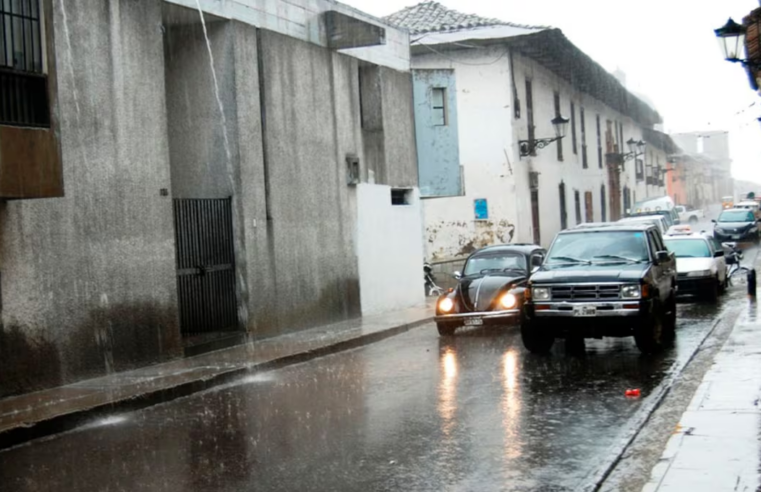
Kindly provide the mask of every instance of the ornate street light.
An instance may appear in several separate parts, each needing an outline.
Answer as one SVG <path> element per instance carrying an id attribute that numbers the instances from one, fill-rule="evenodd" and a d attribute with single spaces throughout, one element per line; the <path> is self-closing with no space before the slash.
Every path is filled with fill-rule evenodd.
<path id="1" fill-rule="evenodd" d="M 530 156 L 534 153 L 536 149 L 541 149 L 546 147 L 552 143 L 565 137 L 570 120 L 559 115 L 551 120 L 556 136 L 553 138 L 547 138 L 528 140 L 520 140 L 519 143 L 520 157 Z"/>
<path id="2" fill-rule="evenodd" d="M 645 142 L 641 140 L 636 142 L 632 137 L 627 142 L 630 152 L 622 155 L 624 161 L 633 159 L 640 156 L 644 154 L 644 150 L 646 146 Z"/>
<path id="3" fill-rule="evenodd" d="M 721 50 L 726 60 L 734 63 L 738 63 L 746 64 L 746 60 L 741 58 L 741 51 L 745 45 L 746 27 L 737 23 L 730 17 L 726 24 L 720 28 L 714 30 L 719 42 Z"/>

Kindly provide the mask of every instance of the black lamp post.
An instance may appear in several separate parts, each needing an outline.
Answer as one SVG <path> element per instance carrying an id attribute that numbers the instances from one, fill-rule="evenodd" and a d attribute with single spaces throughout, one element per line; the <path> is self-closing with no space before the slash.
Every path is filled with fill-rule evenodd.
<path id="1" fill-rule="evenodd" d="M 565 137 L 570 120 L 559 115 L 550 121 L 554 128 L 556 137 L 552 138 L 547 138 L 528 140 L 520 140 L 519 143 L 520 156 L 523 157 L 532 155 L 536 149 L 541 149 L 546 147 L 552 143 Z"/>
<path id="2" fill-rule="evenodd" d="M 741 50 L 745 47 L 746 27 L 740 24 L 736 23 L 733 19 L 729 18 L 726 24 L 719 28 L 714 30 L 715 34 L 719 40 L 719 44 L 725 59 L 730 62 L 735 63 L 741 63 L 746 66 L 749 62 L 745 59 L 741 58 Z"/>

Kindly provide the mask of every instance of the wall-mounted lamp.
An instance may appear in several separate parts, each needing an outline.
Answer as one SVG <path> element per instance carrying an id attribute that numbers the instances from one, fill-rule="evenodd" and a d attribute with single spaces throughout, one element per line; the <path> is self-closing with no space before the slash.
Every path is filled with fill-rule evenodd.
<path id="1" fill-rule="evenodd" d="M 552 138 L 547 138 L 528 140 L 520 140 L 519 143 L 520 156 L 523 157 L 532 155 L 536 149 L 541 149 L 546 147 L 552 143 L 565 137 L 570 120 L 561 116 L 556 116 L 551 122 L 554 128 L 556 137 Z"/>

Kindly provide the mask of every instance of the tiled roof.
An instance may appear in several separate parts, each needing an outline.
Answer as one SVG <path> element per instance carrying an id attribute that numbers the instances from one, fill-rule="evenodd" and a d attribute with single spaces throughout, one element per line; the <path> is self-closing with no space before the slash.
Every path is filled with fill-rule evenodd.
<path id="1" fill-rule="evenodd" d="M 388 23 L 408 30 L 413 34 L 436 32 L 448 32 L 479 27 L 498 26 L 508 26 L 531 29 L 544 29 L 544 26 L 534 26 L 522 25 L 503 21 L 498 19 L 481 17 L 474 14 L 465 14 L 454 10 L 448 9 L 438 2 L 428 1 L 401 10 L 384 18 Z"/>

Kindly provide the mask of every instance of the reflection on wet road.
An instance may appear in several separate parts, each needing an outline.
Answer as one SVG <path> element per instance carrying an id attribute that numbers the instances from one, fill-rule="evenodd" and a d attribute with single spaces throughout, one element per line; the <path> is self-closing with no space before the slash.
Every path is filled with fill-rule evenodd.
<path id="1" fill-rule="evenodd" d="M 524 350 L 516 331 L 475 330 L 447 339 L 439 338 L 433 324 L 367 347 L 243 379 L 239 383 L 130 414 L 121 415 L 57 437 L 0 453 L 0 473 L 5 491 L 178 490 L 198 491 L 285 490 L 563 490 L 575 488 L 602 459 L 624 425 L 643 402 L 623 396 L 627 388 L 641 388 L 644 399 L 678 360 L 689 356 L 716 318 L 717 308 L 681 303 L 677 345 L 658 356 L 642 357 L 631 339 L 588 340 L 585 356 L 567 354 L 559 342 L 548 357 L 533 356 Z"/>

